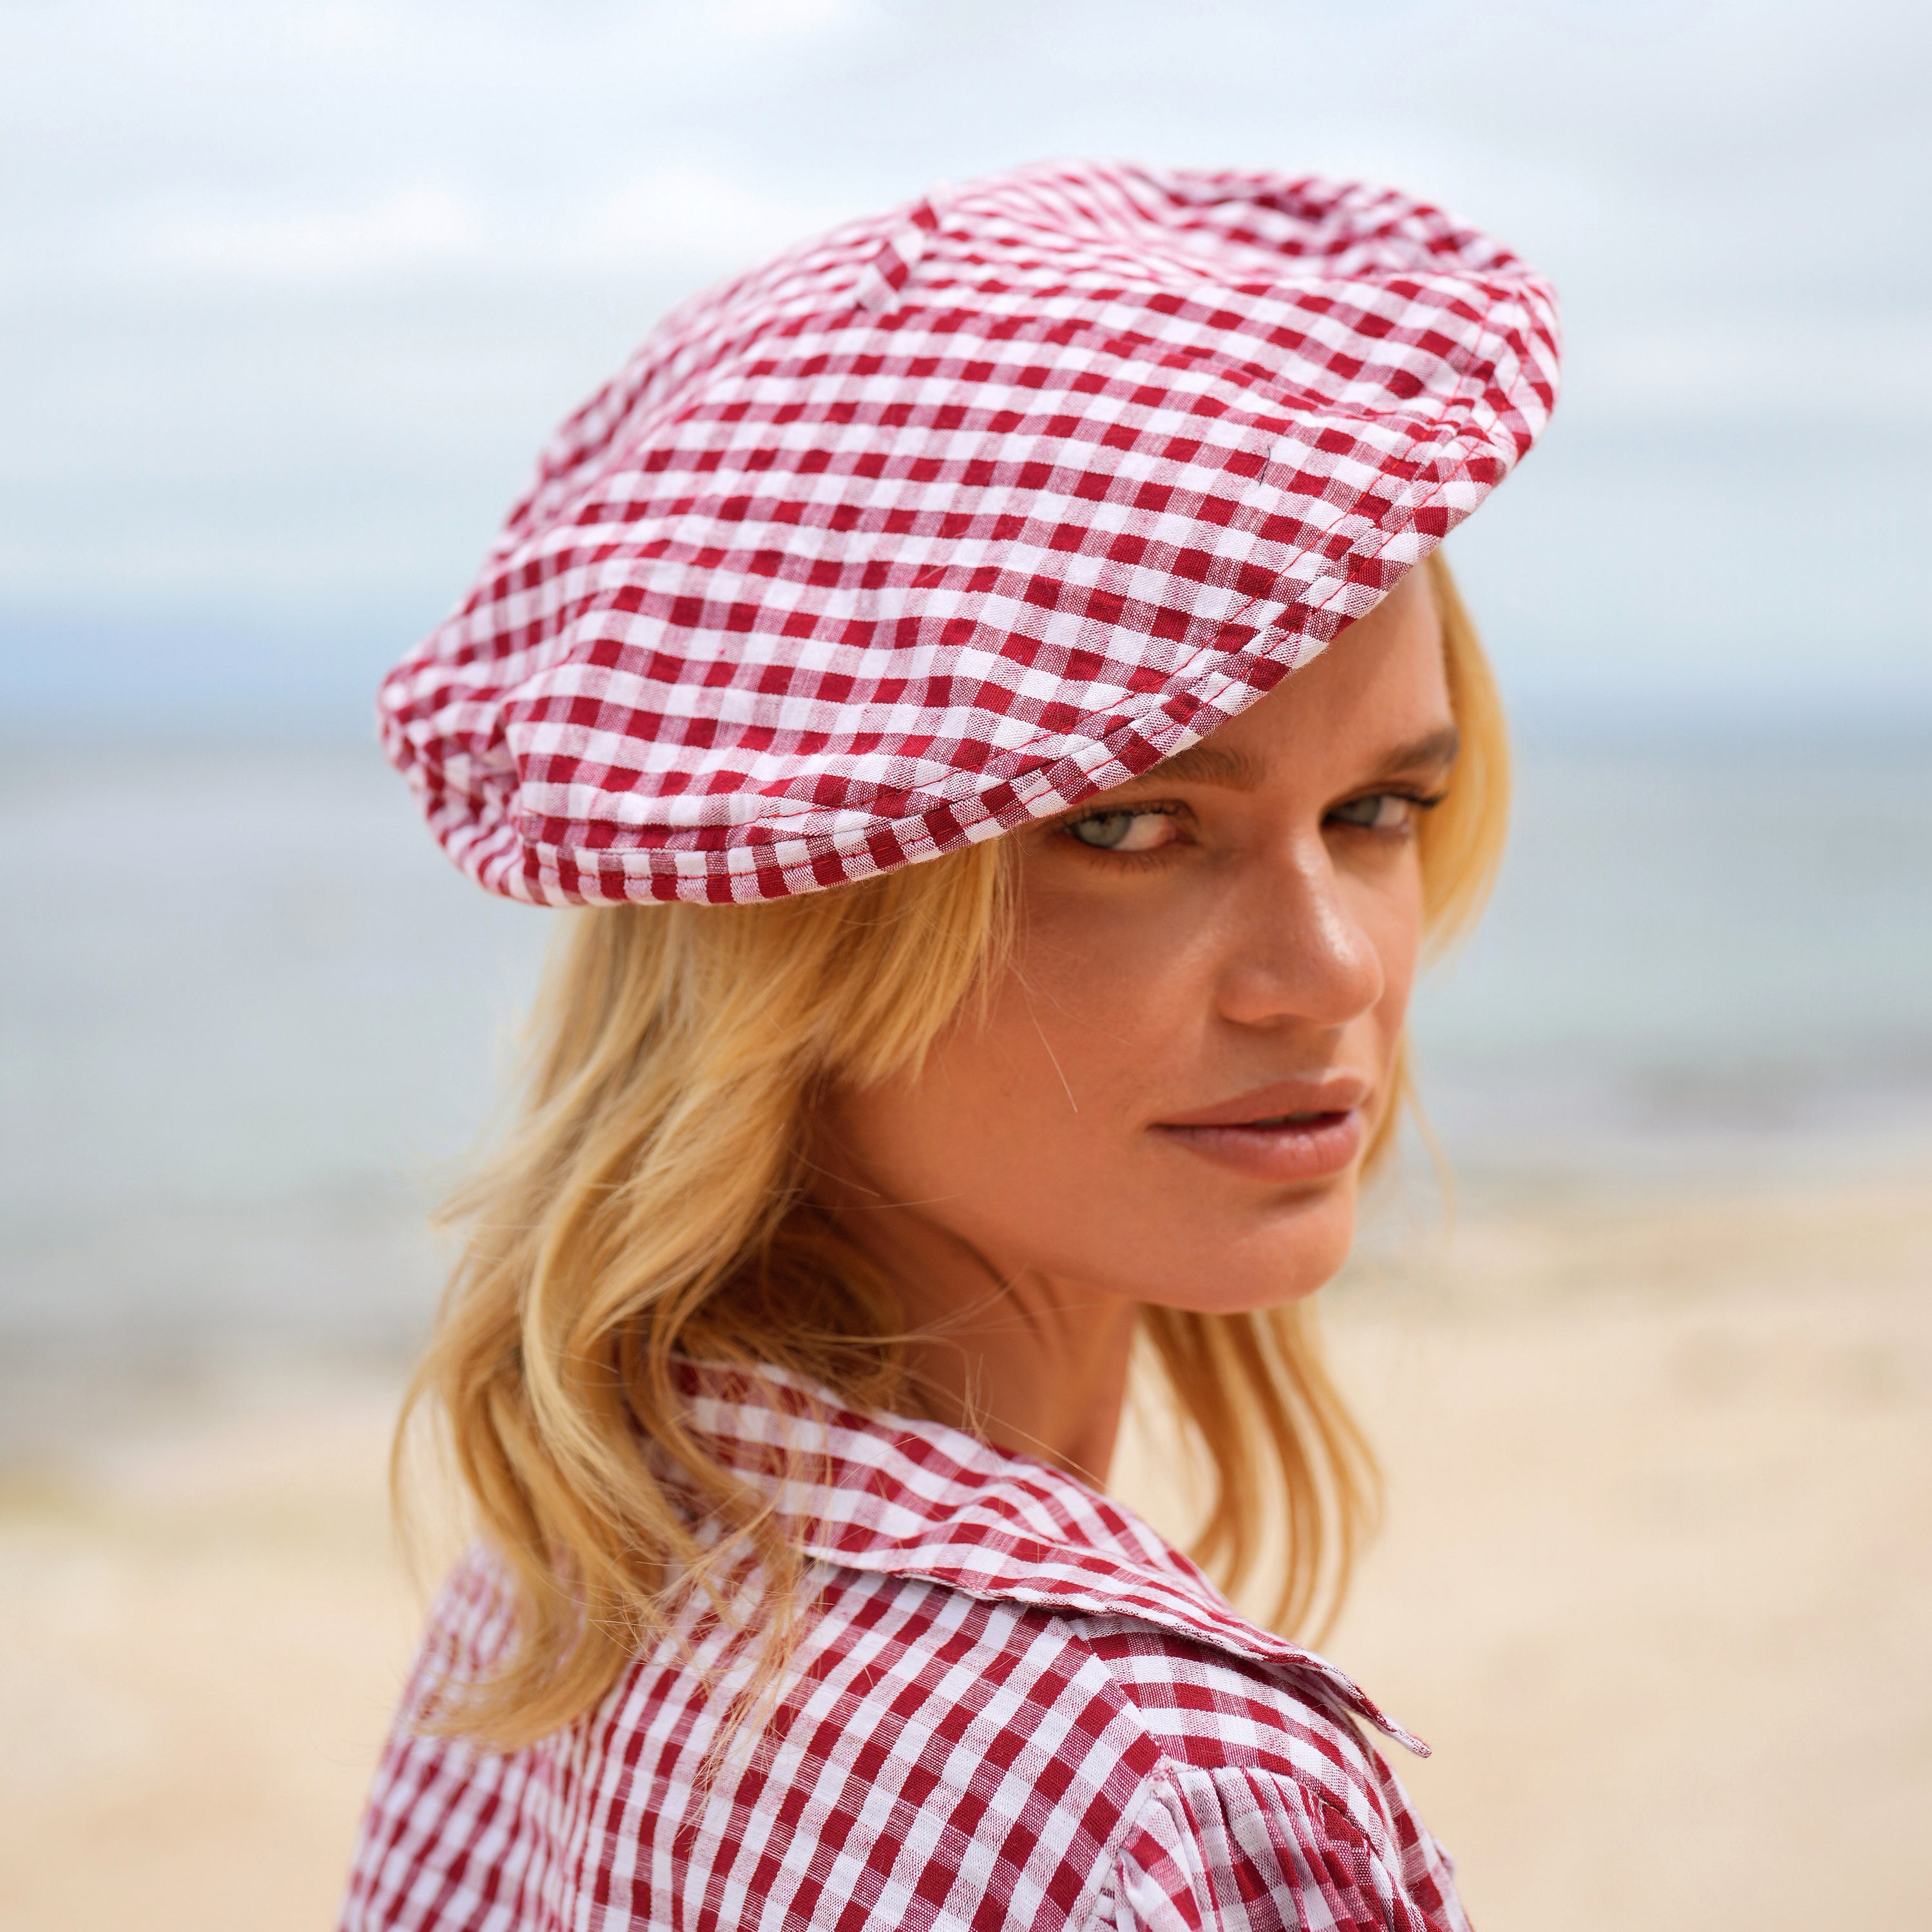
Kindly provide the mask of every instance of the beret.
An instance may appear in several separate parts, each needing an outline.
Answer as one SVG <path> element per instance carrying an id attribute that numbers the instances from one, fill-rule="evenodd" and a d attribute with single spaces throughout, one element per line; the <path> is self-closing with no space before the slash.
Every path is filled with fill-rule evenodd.
<path id="1" fill-rule="evenodd" d="M 556 435 L 467 596 L 381 688 L 380 731 L 448 855 L 488 889 L 539 904 L 753 901 L 836 886 L 994 836 L 1124 782 L 1236 715 L 1368 610 L 1482 500 L 1532 445 L 1555 403 L 1559 343 L 1553 291 L 1510 251 L 1437 209 L 1378 187 L 1273 176 L 1075 161 L 1016 170 L 840 227 L 687 302 Z"/>

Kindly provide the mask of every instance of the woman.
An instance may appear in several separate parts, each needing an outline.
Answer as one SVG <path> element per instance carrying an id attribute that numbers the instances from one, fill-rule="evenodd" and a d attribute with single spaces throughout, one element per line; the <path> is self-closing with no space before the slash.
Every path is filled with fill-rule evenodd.
<path id="1" fill-rule="evenodd" d="M 1196 1564 L 1103 1493 L 1132 1357 L 1144 1349 L 1207 1451 L 1218 1484 L 1199 1558 L 1238 1579 L 1285 1514 L 1290 1556 L 1277 1622 L 1297 1624 L 1346 1570 L 1366 1465 L 1301 1315 L 1348 1249 L 1358 1183 L 1396 1125 L 1405 1009 L 1419 952 L 1474 910 L 1498 854 L 1505 776 L 1500 722 L 1480 652 L 1434 547 L 1526 451 L 1554 401 L 1556 326 L 1549 290 L 1499 245 L 1392 194 L 1327 184 L 1069 164 L 1018 172 L 836 232 L 689 305 L 561 433 L 469 598 L 384 688 L 385 739 L 456 861 L 494 890 L 579 911 L 544 991 L 533 1088 L 520 1126 L 466 1199 L 469 1244 L 418 1390 L 441 1410 L 479 1535 L 440 1600 L 364 1826 L 345 1927 L 1459 1927 L 1449 1868 L 1369 1737 L 1410 1741 L 1332 1666 L 1235 1613 Z"/>

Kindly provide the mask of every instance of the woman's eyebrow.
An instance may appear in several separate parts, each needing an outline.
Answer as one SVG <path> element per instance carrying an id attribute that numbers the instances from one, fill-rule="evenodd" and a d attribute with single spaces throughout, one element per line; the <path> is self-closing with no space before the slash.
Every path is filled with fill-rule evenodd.
<path id="1" fill-rule="evenodd" d="M 1385 776 L 1419 768 L 1448 766 L 1454 763 L 1460 750 L 1460 732 L 1451 724 L 1389 752 L 1377 767 L 1374 776 Z"/>
<path id="2" fill-rule="evenodd" d="M 1162 760 L 1139 776 L 1138 784 L 1156 784 L 1169 780 L 1206 784 L 1244 791 L 1258 790 L 1267 776 L 1263 764 L 1248 754 L 1215 746 L 1210 741 L 1196 744 Z"/>
<path id="3" fill-rule="evenodd" d="M 1155 785 L 1166 781 L 1200 784 L 1244 791 L 1256 790 L 1266 779 L 1264 763 L 1249 754 L 1215 745 L 1210 740 L 1190 747 L 1148 769 L 1136 783 Z M 1369 780 L 1415 769 L 1445 766 L 1454 763 L 1460 747 L 1460 731 L 1452 724 L 1390 751 L 1378 764 Z"/>

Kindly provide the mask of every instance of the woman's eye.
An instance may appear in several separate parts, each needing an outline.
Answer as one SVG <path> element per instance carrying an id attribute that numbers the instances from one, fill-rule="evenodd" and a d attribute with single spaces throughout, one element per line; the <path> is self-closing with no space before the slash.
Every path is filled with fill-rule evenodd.
<path id="1" fill-rule="evenodd" d="M 1074 838 L 1091 848 L 1118 853 L 1132 853 L 1153 850 L 1173 842 L 1172 814 L 1166 812 L 1122 810 L 1096 814 L 1074 821 L 1066 828 Z"/>
<path id="2" fill-rule="evenodd" d="M 1403 830 L 1412 822 L 1418 810 L 1419 801 L 1402 794 L 1390 793 L 1369 795 L 1346 802 L 1331 808 L 1330 818 L 1355 828 L 1380 831 Z"/>

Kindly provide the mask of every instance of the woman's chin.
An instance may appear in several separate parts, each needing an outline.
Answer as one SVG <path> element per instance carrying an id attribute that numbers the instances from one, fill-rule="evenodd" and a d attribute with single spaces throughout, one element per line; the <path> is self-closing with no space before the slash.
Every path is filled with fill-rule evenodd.
<path id="1" fill-rule="evenodd" d="M 1136 1282 L 1135 1299 L 1147 1304 L 1205 1313 L 1231 1314 L 1255 1311 L 1306 1298 L 1327 1284 L 1341 1270 L 1352 1245 L 1355 1223 L 1355 1188 L 1351 1175 L 1322 1189 L 1301 1192 L 1257 1218 L 1252 1214 L 1228 1220 L 1185 1214 L 1114 1262 L 1115 1279 Z"/>

